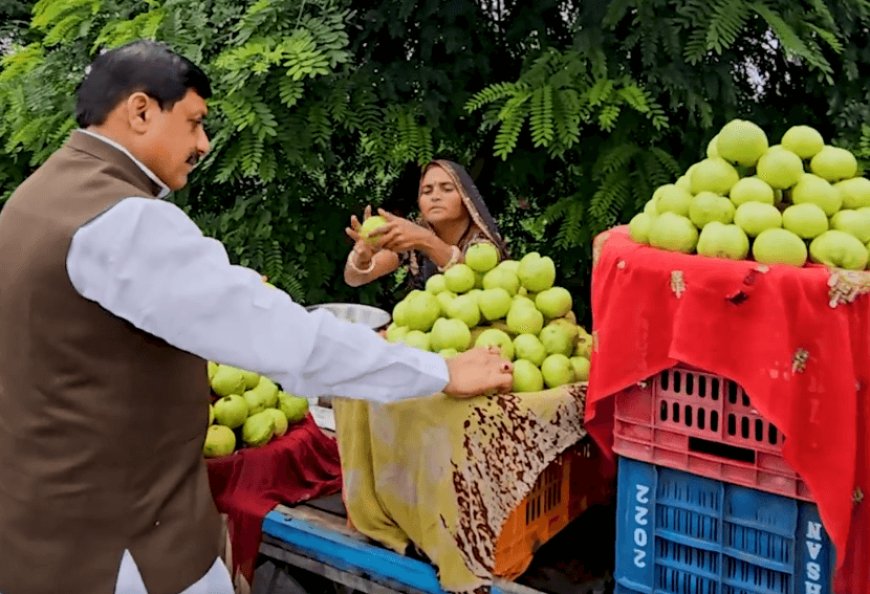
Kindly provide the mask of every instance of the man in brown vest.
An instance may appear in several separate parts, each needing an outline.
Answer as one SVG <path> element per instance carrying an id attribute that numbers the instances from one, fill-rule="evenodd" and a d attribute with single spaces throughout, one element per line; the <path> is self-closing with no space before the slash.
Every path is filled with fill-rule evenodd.
<path id="1" fill-rule="evenodd" d="M 154 42 L 138 42 L 98 56 L 77 93 L 76 117 L 81 129 L 16 191 L 0 214 L 0 594 L 230 594 L 233 590 L 226 568 L 218 561 L 220 524 L 210 493 L 201 450 L 206 432 L 208 391 L 205 358 L 263 373 L 281 383 L 286 390 L 309 396 L 329 394 L 383 401 L 444 392 L 462 397 L 511 387 L 511 367 L 495 351 L 476 349 L 446 362 L 436 355 L 388 343 L 366 328 L 337 320 L 326 312 L 308 313 L 284 293 L 264 285 L 255 271 L 231 265 L 221 243 L 204 237 L 182 210 L 161 198 L 185 185 L 189 172 L 210 147 L 202 125 L 211 91 L 208 79 L 196 65 Z"/>

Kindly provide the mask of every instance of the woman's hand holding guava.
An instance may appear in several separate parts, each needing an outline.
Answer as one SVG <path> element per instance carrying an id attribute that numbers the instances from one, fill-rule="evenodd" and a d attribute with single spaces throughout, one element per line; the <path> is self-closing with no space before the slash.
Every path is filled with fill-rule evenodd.
<path id="1" fill-rule="evenodd" d="M 433 233 L 427 229 L 408 220 L 394 215 L 379 208 L 379 215 L 385 219 L 386 223 L 378 228 L 373 236 L 378 238 L 377 245 L 383 249 L 387 249 L 396 253 L 400 253 L 423 248 L 431 238 Z"/>
<path id="2" fill-rule="evenodd" d="M 366 240 L 360 233 L 362 226 L 356 215 L 352 215 L 350 219 L 350 227 L 345 228 L 346 233 L 355 243 L 353 250 L 354 263 L 360 267 L 366 267 L 371 261 L 375 254 L 380 248 L 377 242 L 371 242 Z M 364 209 L 364 221 L 372 217 L 370 204 Z"/>

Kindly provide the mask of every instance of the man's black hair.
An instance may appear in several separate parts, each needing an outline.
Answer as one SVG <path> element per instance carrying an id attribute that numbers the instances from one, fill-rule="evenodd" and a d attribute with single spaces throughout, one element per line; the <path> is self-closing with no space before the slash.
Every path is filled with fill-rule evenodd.
<path id="1" fill-rule="evenodd" d="M 106 52 L 95 59 L 77 90 L 77 99 L 75 112 L 77 124 L 83 128 L 104 123 L 110 112 L 133 93 L 142 92 L 155 99 L 162 110 L 171 109 L 177 101 L 181 100 L 190 89 L 204 99 L 211 98 L 211 87 L 207 75 L 193 62 L 175 53 L 164 44 L 152 41 L 140 40 Z"/>

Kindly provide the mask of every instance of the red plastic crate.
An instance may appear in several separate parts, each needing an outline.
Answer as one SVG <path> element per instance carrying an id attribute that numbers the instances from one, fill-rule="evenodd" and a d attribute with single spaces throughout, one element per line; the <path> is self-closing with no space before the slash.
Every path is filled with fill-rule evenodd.
<path id="1" fill-rule="evenodd" d="M 622 456 L 707 477 L 807 501 L 812 500 L 805 484 L 782 457 L 783 435 L 776 427 L 762 418 L 743 389 L 736 383 L 726 378 L 686 367 L 677 366 L 616 394 L 615 406 L 614 451 Z"/>

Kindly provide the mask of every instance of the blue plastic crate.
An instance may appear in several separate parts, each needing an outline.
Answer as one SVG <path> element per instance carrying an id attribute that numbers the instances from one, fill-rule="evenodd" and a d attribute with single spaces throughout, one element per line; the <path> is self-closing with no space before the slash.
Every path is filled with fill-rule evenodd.
<path id="1" fill-rule="evenodd" d="M 625 458 L 620 458 L 617 495 L 616 594 L 832 594 L 834 549 L 821 523 L 816 505 Z"/>

